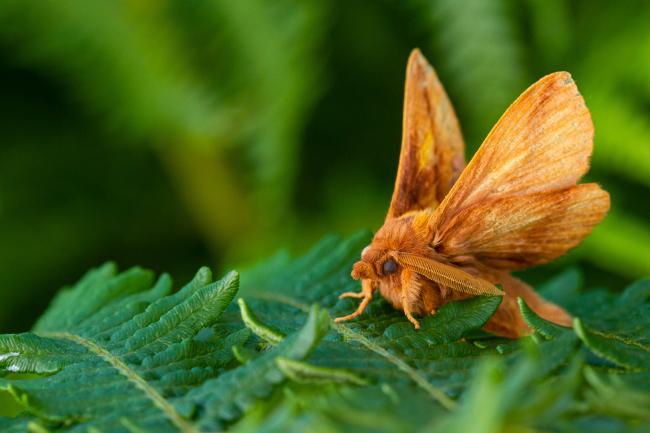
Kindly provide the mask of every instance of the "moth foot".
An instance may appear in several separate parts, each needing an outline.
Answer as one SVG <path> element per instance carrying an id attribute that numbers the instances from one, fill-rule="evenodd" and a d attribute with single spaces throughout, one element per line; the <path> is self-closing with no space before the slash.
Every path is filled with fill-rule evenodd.
<path id="1" fill-rule="evenodd" d="M 415 329 L 420 329 L 420 325 L 418 320 L 414 318 L 410 312 L 406 312 L 405 314 L 408 320 L 413 324 Z"/>
<path id="2" fill-rule="evenodd" d="M 337 323 L 350 320 L 362 314 L 369 303 L 373 297 L 370 295 L 362 295 L 363 299 L 359 305 L 356 311 L 348 315 L 335 318 L 335 322 Z M 347 292 L 352 294 L 357 296 L 357 293 L 353 292 Z M 347 294 L 348 293 L 344 293 L 340 298 Z M 350 296 L 353 297 L 358 297 L 356 296 Z"/>

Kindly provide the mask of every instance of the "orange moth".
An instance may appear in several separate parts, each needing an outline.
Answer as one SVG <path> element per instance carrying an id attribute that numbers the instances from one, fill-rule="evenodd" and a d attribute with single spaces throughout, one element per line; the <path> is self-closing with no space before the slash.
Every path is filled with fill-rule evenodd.
<path id="1" fill-rule="evenodd" d="M 569 73 L 557 72 L 541 78 L 516 99 L 494 127 L 469 163 L 465 166 L 464 143 L 454 110 L 435 72 L 417 48 L 409 57 L 406 75 L 401 153 L 392 200 L 384 223 L 353 267 L 352 278 L 361 280 L 361 292 L 346 292 L 340 296 L 362 299 L 356 311 L 335 321 L 345 321 L 361 315 L 377 289 L 396 309 L 401 309 L 415 328 L 419 328 L 418 316 L 435 314 L 437 308 L 450 301 L 480 295 L 503 295 L 502 303 L 484 329 L 499 335 L 514 338 L 528 334 L 529 330 L 519 311 L 516 298 L 520 297 L 540 316 L 559 325 L 570 326 L 571 316 L 560 307 L 544 300 L 523 282 L 512 276 L 510 272 L 552 261 L 580 243 L 604 217 L 609 208 L 609 195 L 595 183 L 576 184 L 588 170 L 593 140 L 593 127 L 589 111 Z"/>

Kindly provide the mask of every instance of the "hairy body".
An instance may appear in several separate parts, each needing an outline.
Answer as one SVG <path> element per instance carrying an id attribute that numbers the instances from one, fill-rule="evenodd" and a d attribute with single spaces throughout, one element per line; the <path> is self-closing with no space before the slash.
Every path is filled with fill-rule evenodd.
<path id="1" fill-rule="evenodd" d="M 431 235 L 414 230 L 414 223 L 425 216 L 422 211 L 391 220 L 384 225 L 375 235 L 372 243 L 363 251 L 360 263 L 383 263 L 397 251 L 431 259 L 442 264 L 456 267 L 463 272 L 503 287 L 503 299 L 497 311 L 485 326 L 486 330 L 505 337 L 516 338 L 526 334 L 528 329 L 519 312 L 517 298 L 521 298 L 539 315 L 547 320 L 570 327 L 571 317 L 564 309 L 543 299 L 529 285 L 505 272 L 492 270 L 471 256 L 450 257 L 436 251 L 435 245 L 430 244 Z M 473 294 L 452 289 L 427 278 L 407 268 L 383 277 L 369 280 L 373 292 L 377 290 L 395 308 L 404 311 L 407 317 L 432 315 L 443 305 L 451 301 L 471 298 Z M 353 270 L 353 278 L 369 278 L 372 274 L 363 265 L 357 264 Z M 382 274 L 382 269 L 373 269 L 375 277 Z"/>

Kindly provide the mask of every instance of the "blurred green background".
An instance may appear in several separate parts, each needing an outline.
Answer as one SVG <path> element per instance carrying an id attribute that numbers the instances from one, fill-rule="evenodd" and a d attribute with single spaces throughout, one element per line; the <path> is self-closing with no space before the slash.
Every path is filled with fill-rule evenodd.
<path id="1" fill-rule="evenodd" d="M 253 262 L 284 246 L 298 252 L 328 232 L 348 233 L 380 226 L 389 201 L 400 145 L 402 91 L 406 59 L 412 47 L 420 47 L 437 70 L 457 110 L 470 156 L 509 103 L 540 76 L 558 70 L 570 70 L 590 107 L 596 127 L 596 145 L 589 180 L 600 182 L 612 195 L 612 211 L 606 220 L 581 247 L 557 263 L 527 274 L 533 283 L 559 268 L 576 263 L 587 271 L 589 283 L 619 288 L 630 280 L 650 273 L 650 3 L 646 1 L 480 0 L 345 1 L 341 0 L 136 1 L 82 0 L 50 1 L 1 0 L 0 15 L 0 332 L 26 330 L 60 286 L 75 281 L 87 268 L 112 258 L 123 268 L 137 264 L 172 273 L 177 282 L 188 278 L 200 264 L 210 264 L 220 269 Z"/>

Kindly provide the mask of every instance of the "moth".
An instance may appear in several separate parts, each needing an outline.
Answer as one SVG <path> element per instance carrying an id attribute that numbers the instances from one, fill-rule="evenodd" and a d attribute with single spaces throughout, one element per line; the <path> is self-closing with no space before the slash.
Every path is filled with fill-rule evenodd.
<path id="1" fill-rule="evenodd" d="M 496 312 L 486 325 L 485 330 L 501 336 L 517 338 L 530 332 L 520 313 L 517 300 L 520 296 L 540 317 L 560 325 L 570 326 L 572 318 L 564 309 L 543 299 L 528 285 L 513 276 L 511 272 L 552 261 L 580 243 L 605 216 L 610 206 L 609 194 L 594 183 L 578 184 L 579 179 L 588 171 L 593 142 L 593 123 L 584 101 L 569 73 L 558 72 L 545 76 L 528 88 L 511 105 L 493 128 L 469 163 L 465 165 L 464 142 L 455 112 L 436 74 L 418 49 L 409 56 L 406 74 L 401 152 L 391 203 L 383 224 L 352 269 L 352 277 L 361 281 L 361 292 L 346 292 L 339 296 L 362 299 L 356 311 L 335 321 L 350 320 L 362 314 L 377 290 L 394 307 L 401 310 L 416 329 L 420 326 L 416 316 L 433 315 L 439 307 L 450 301 L 480 295 L 501 295 L 502 300 Z"/>

